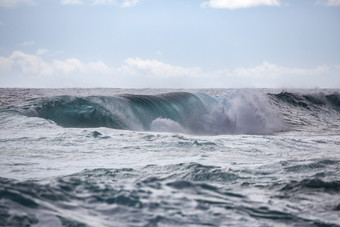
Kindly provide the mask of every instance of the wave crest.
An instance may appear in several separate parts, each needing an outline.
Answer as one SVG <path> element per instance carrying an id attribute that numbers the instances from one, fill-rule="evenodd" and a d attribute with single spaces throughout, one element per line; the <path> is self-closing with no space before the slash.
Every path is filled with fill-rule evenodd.
<path id="1" fill-rule="evenodd" d="M 335 94 L 319 96 L 297 94 L 284 92 L 276 94 L 268 94 L 255 90 L 230 90 L 223 95 L 214 97 L 200 93 L 177 92 L 154 95 L 136 95 L 130 94 L 110 96 L 93 96 L 85 97 L 63 96 L 35 99 L 28 102 L 19 110 L 29 116 L 36 116 L 51 120 L 64 127 L 106 127 L 126 130 L 168 132 L 209 135 L 232 134 L 270 134 L 287 130 L 299 125 L 299 123 L 313 125 L 315 111 L 321 114 L 333 112 L 337 113 L 339 106 L 339 95 Z M 293 113 L 297 111 L 301 111 L 298 115 Z"/>

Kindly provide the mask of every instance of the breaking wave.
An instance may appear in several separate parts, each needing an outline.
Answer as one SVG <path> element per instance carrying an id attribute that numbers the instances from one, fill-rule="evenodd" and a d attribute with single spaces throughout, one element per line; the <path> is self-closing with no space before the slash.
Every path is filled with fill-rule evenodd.
<path id="1" fill-rule="evenodd" d="M 340 97 L 339 93 L 327 94 L 303 94 L 284 92 L 276 94 L 266 94 L 250 90 L 231 90 L 221 96 L 215 97 L 200 93 L 195 94 L 186 92 L 179 92 L 154 95 L 134 95 L 130 94 L 110 96 L 91 96 L 87 97 L 65 96 L 32 99 L 18 110 L 28 116 L 39 117 L 51 120 L 62 127 L 107 127 L 117 129 L 141 131 L 176 132 L 192 134 L 217 135 L 222 134 L 268 134 L 295 129 L 299 130 L 299 126 L 311 126 L 322 125 L 326 128 L 339 127 Z"/>

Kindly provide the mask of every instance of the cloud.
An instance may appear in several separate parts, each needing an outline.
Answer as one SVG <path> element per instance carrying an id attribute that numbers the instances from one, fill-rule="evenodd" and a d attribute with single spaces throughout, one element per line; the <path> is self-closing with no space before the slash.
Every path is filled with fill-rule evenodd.
<path id="1" fill-rule="evenodd" d="M 40 57 L 33 55 L 29 55 L 24 53 L 20 51 L 14 51 L 9 58 L 1 59 L 2 60 L 0 65 L 6 69 L 8 70 L 9 69 L 14 71 L 18 71 L 25 74 L 46 74 L 50 75 L 52 74 L 52 70 L 51 69 L 46 62 L 43 61 Z"/>
<path id="2" fill-rule="evenodd" d="M 120 6 L 124 8 L 128 7 L 131 7 L 137 5 L 139 2 L 139 0 L 125 0 L 119 5 L 122 5 Z"/>
<path id="3" fill-rule="evenodd" d="M 317 87 L 340 88 L 340 64 L 332 66 L 328 65 L 322 65 L 310 68 L 286 67 L 264 61 L 262 64 L 252 67 L 241 67 L 233 69 L 223 69 L 215 71 L 206 71 L 199 67 L 187 67 L 169 64 L 157 60 L 136 58 L 127 58 L 119 67 L 113 67 L 106 64 L 102 61 L 84 62 L 77 58 L 59 59 L 46 60 L 45 57 L 52 58 L 48 55 L 38 55 L 38 52 L 46 52 L 43 48 L 35 54 L 28 54 L 21 51 L 15 51 L 7 57 L 0 56 L 0 87 L 16 87 L 20 86 L 25 87 L 106 87 L 139 88 L 151 87 L 158 88 L 242 88 L 246 87 L 269 88 L 280 88 L 284 87 L 301 88 L 313 88 Z"/>
<path id="4" fill-rule="evenodd" d="M 226 88 L 240 88 L 244 87 L 273 88 L 289 87 L 302 88 L 327 87 L 331 87 L 335 88 L 340 86 L 340 65 L 335 66 L 321 65 L 310 69 L 279 66 L 265 61 L 261 64 L 257 66 L 248 68 L 241 67 L 234 69 L 223 69 L 215 71 L 205 71 L 199 67 L 185 67 L 168 64 L 155 60 L 151 60 L 136 58 L 129 58 L 124 61 L 121 67 L 117 70 L 119 75 L 124 75 L 125 78 L 134 78 L 135 81 L 138 81 L 137 87 L 178 87 L 201 88 L 205 87 Z"/>
<path id="5" fill-rule="evenodd" d="M 79 60 L 75 58 L 72 58 L 64 60 L 53 60 L 52 62 L 48 62 L 39 56 L 25 53 L 21 51 L 14 51 L 8 58 L 2 57 L 0 59 L 0 71 L 7 71 L 25 74 L 32 75 L 55 76 L 55 75 L 77 73 L 110 73 L 110 68 L 101 61 L 96 62 L 84 63 Z"/>
<path id="6" fill-rule="evenodd" d="M 37 4 L 32 0 L 0 0 L 0 8 L 12 8 L 17 7 L 21 5 L 32 5 Z"/>
<path id="7" fill-rule="evenodd" d="M 11 68 L 12 63 L 10 59 L 4 57 L 0 57 L 0 71 L 9 71 Z"/>
<path id="8" fill-rule="evenodd" d="M 22 46 L 31 46 L 35 45 L 35 41 L 33 40 L 29 41 L 25 41 L 19 44 Z"/>
<path id="9" fill-rule="evenodd" d="M 328 1 L 324 3 L 325 5 L 330 6 L 340 6 L 340 0 L 326 0 Z"/>
<path id="10" fill-rule="evenodd" d="M 4 26 L 4 24 L 1 20 L 0 23 L 0 27 Z"/>
<path id="11" fill-rule="evenodd" d="M 280 6 L 280 1 L 278 0 L 210 0 L 206 2 L 202 2 L 201 7 L 220 8 L 232 9 L 245 8 L 261 6 Z"/>
<path id="12" fill-rule="evenodd" d="M 84 73 L 84 74 L 91 73 L 108 73 L 111 71 L 110 67 L 109 67 L 101 61 L 96 62 L 84 63 L 79 60 L 80 59 L 74 58 L 70 58 L 72 59 L 67 59 L 63 61 L 59 60 L 54 60 L 50 65 L 54 72 L 58 72 L 59 74 Z"/>
<path id="13" fill-rule="evenodd" d="M 234 74 L 240 76 L 258 78 L 277 78 L 281 76 L 296 75 L 296 76 L 317 75 L 315 74 L 320 75 L 324 74 L 328 72 L 330 68 L 326 65 L 319 66 L 313 69 L 292 68 L 280 66 L 273 64 L 264 61 L 262 64 L 253 68 L 238 68 L 233 71 Z"/>
<path id="14" fill-rule="evenodd" d="M 117 3 L 117 1 L 115 0 L 96 0 L 92 1 L 92 4 L 95 5 L 116 5 Z"/>
<path id="15" fill-rule="evenodd" d="M 83 4 L 83 1 L 81 0 L 60 0 L 60 3 L 63 5 L 72 5 Z"/>
<path id="16" fill-rule="evenodd" d="M 255 67 L 249 68 L 237 68 L 232 71 L 229 75 L 232 79 L 245 80 L 250 86 L 259 87 L 275 87 L 273 88 L 282 87 L 308 88 L 315 87 L 340 87 L 340 69 L 335 66 L 321 65 L 311 69 L 301 68 L 286 67 L 273 64 L 269 63 L 265 61 L 260 65 Z"/>
<path id="17" fill-rule="evenodd" d="M 60 0 L 60 3 L 64 5 L 88 5 L 92 6 L 105 5 L 110 5 L 119 6 L 123 8 L 130 7 L 132 7 L 138 4 L 139 2 L 139 0 Z"/>
<path id="18" fill-rule="evenodd" d="M 38 49 L 36 52 L 37 55 L 44 55 L 48 53 L 49 51 L 49 50 L 41 48 L 42 49 Z"/>
<path id="19" fill-rule="evenodd" d="M 141 75 L 151 77 L 159 77 L 163 78 L 172 77 L 192 77 L 203 76 L 204 73 L 200 67 L 187 67 L 175 66 L 168 64 L 155 60 L 145 60 L 138 58 L 129 58 L 124 61 L 123 65 L 118 70 L 124 74 L 131 75 Z"/>

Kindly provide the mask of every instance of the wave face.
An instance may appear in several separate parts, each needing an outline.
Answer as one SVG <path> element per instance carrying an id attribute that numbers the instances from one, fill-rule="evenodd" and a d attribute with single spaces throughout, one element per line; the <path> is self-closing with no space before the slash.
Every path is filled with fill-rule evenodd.
<path id="1" fill-rule="evenodd" d="M 339 133 L 340 123 L 340 94 L 337 92 L 326 94 L 322 92 L 306 93 L 298 93 L 283 92 L 275 94 L 267 94 L 274 101 L 275 105 L 279 107 L 285 121 L 292 129 L 300 131 L 313 131 L 319 133 L 326 132 L 335 133 Z"/>
<path id="2" fill-rule="evenodd" d="M 300 107 L 304 108 L 309 109 L 309 110 L 327 106 L 331 106 L 335 109 L 340 110 L 340 94 L 336 92 L 327 95 L 323 93 L 307 94 L 297 94 L 286 92 L 280 92 L 282 93 L 274 94 L 269 94 L 277 100 L 290 104 L 296 107 Z"/>
<path id="3" fill-rule="evenodd" d="M 199 97 L 193 94 L 184 92 L 174 93 L 162 94 L 157 96 L 149 95 L 124 95 L 109 97 L 91 96 L 93 97 L 83 97 L 63 96 L 31 100 L 31 103 L 24 107 L 24 113 L 30 116 L 35 116 L 47 119 L 52 120 L 59 125 L 65 127 L 106 127 L 118 129 L 140 130 L 150 130 L 153 121 L 157 119 L 161 122 L 161 119 L 166 119 L 171 123 L 175 124 L 175 122 L 185 128 L 191 129 L 201 116 L 208 113 L 208 108 L 210 103 L 205 105 Z M 211 97 L 213 103 L 214 101 Z"/>
<path id="4" fill-rule="evenodd" d="M 274 94 L 270 93 L 266 94 L 253 90 L 230 90 L 224 94 L 216 97 L 201 93 L 178 92 L 154 95 L 136 95 L 130 94 L 110 96 L 91 96 L 87 97 L 61 96 L 33 99 L 20 108 L 20 111 L 29 116 L 39 117 L 51 120 L 63 127 L 104 127 L 127 130 L 144 131 L 178 132 L 192 134 L 216 135 L 223 134 L 269 134 L 291 130 L 310 129 L 316 131 L 320 130 L 319 125 L 325 129 L 334 128 L 339 128 L 340 95 L 336 93 L 326 95 L 322 93 L 314 94 L 303 94 L 284 92 Z"/>

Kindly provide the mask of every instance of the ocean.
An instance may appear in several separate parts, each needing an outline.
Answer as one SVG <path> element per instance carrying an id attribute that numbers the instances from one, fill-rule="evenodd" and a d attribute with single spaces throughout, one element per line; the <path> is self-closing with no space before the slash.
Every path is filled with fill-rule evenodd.
<path id="1" fill-rule="evenodd" d="M 177 89 L 34 89 L 0 88 L 0 226 L 68 226 L 72 227 L 95 226 L 340 226 L 340 89 L 199 89 L 193 90 Z"/>

